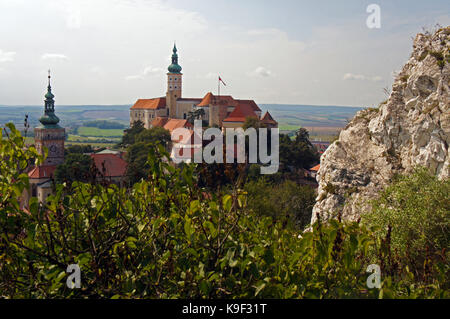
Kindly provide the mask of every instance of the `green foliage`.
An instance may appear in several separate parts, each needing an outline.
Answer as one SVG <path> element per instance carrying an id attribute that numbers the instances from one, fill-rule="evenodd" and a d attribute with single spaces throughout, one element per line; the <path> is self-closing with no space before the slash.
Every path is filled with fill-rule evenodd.
<path id="1" fill-rule="evenodd" d="M 243 125 L 243 129 L 246 130 L 249 128 L 253 128 L 257 129 L 266 127 L 258 118 L 254 117 L 247 117 Z"/>
<path id="2" fill-rule="evenodd" d="M 429 258 L 442 258 L 448 262 L 448 249 L 450 242 L 450 180 L 440 181 L 425 169 L 418 169 L 412 174 L 398 177 L 373 203 L 373 210 L 363 216 L 363 221 L 368 225 L 375 227 L 375 233 L 384 237 L 392 226 L 391 239 L 392 248 L 407 264 L 410 268 L 418 272 L 425 272 L 424 263 Z M 447 272 L 449 266 L 447 262 Z"/>
<path id="3" fill-rule="evenodd" d="M 408 269 L 399 268 L 395 274 L 382 273 L 382 288 L 369 290 L 366 285 L 369 251 L 375 249 L 382 262 L 389 254 L 389 237 L 378 239 L 365 227 L 356 222 L 344 223 L 335 219 L 325 225 L 320 221 L 313 226 L 313 232 L 304 233 L 300 237 L 297 230 L 265 216 L 258 215 L 246 207 L 247 195 L 238 189 L 230 193 L 216 193 L 205 196 L 205 191 L 197 187 L 192 164 L 176 168 L 165 161 L 168 155 L 163 146 L 148 149 L 149 179 L 136 184 L 130 189 L 74 182 L 70 192 L 65 192 L 62 185 L 58 185 L 54 194 L 44 206 L 32 198 L 26 214 L 18 207 L 17 196 L 27 185 L 27 175 L 21 173 L 27 162 L 38 157 L 33 148 L 26 150 L 19 132 L 12 127 L 8 139 L 0 139 L 0 198 L 0 296 L 7 298 L 378 298 L 449 298 L 448 290 L 441 286 L 442 278 L 435 276 L 425 283 L 418 281 Z M 67 265 L 77 263 L 81 269 L 81 289 L 68 290 L 65 283 Z M 382 239 L 383 246 L 376 245 Z"/>
<path id="4" fill-rule="evenodd" d="M 127 174 L 131 183 L 137 182 L 149 175 L 149 166 L 147 162 L 148 153 L 158 145 L 162 145 L 163 147 L 168 148 L 171 138 L 170 133 L 162 127 L 155 127 L 153 128 L 140 130 L 138 127 L 139 133 L 135 134 L 136 127 L 128 134 L 132 134 L 131 138 L 124 136 L 124 140 L 128 140 L 132 142 L 127 149 L 127 157 L 126 159 L 128 163 L 127 170 Z"/>
<path id="5" fill-rule="evenodd" d="M 135 140 L 137 135 L 145 130 L 144 123 L 140 121 L 137 121 L 133 123 L 132 127 L 126 130 L 122 137 L 122 141 L 117 145 L 120 147 L 126 147 L 130 145 L 135 143 Z"/>
<path id="6" fill-rule="evenodd" d="M 307 130 L 301 127 L 296 133 L 295 138 L 292 140 L 288 135 L 280 134 L 279 144 L 280 152 L 280 170 L 285 172 L 290 170 L 289 168 L 299 169 L 300 168 L 308 169 L 318 163 L 320 157 L 316 149 L 311 143 L 309 139 L 309 134 Z"/>
<path id="7" fill-rule="evenodd" d="M 445 64 L 444 54 L 441 52 L 435 51 L 431 51 L 430 54 L 432 56 L 437 60 L 437 64 L 442 70 Z"/>
<path id="8" fill-rule="evenodd" d="M 201 119 L 205 116 L 205 112 L 203 108 L 201 108 L 191 111 L 188 112 L 187 117 L 188 122 L 194 125 L 194 121 L 197 120 Z"/>
<path id="9" fill-rule="evenodd" d="M 337 188 L 334 184 L 329 182 L 329 183 L 326 184 L 324 188 L 325 191 L 330 194 L 337 194 Z"/>
<path id="10" fill-rule="evenodd" d="M 91 182 L 95 181 L 96 173 L 94 164 L 92 158 L 88 155 L 77 153 L 69 153 L 65 158 L 63 164 L 59 165 L 56 169 L 54 174 L 55 182 L 59 184 L 66 183 L 71 184 L 76 181 L 85 182 Z"/>
<path id="11" fill-rule="evenodd" d="M 5 128 L 0 128 L 0 217 L 3 221 L 5 214 L 13 214 L 19 210 L 19 199 L 25 189 L 28 189 L 29 185 L 28 175 L 26 173 L 27 168 L 30 164 L 35 165 L 43 163 L 43 158 L 38 155 L 37 150 L 33 147 L 25 148 L 25 140 L 13 124 L 8 123 Z M 10 222 L 14 222 L 12 219 Z"/>
<path id="12" fill-rule="evenodd" d="M 314 188 L 307 186 L 298 185 L 294 182 L 290 181 L 285 181 L 279 184 L 270 183 L 268 180 L 262 178 L 255 181 L 251 181 L 246 184 L 244 189 L 248 194 L 247 206 L 257 214 L 263 216 L 270 216 L 277 221 L 283 221 L 288 220 L 294 223 L 299 229 L 303 230 L 310 222 L 312 213 L 312 209 L 315 203 L 316 192 Z"/>
<path id="13" fill-rule="evenodd" d="M 94 150 L 91 145 L 71 145 L 65 149 L 65 156 L 67 156 L 69 154 L 74 153 L 78 154 L 93 153 L 94 151 Z M 98 151 L 102 151 L 100 150 L 95 150 Z"/>

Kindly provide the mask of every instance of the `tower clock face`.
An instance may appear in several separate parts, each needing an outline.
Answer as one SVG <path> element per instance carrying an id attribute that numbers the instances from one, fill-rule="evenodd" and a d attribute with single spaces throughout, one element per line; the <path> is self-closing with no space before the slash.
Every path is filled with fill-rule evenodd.
<path id="1" fill-rule="evenodd" d="M 50 153 L 55 154 L 57 153 L 57 147 L 55 145 L 51 145 L 49 148 Z"/>

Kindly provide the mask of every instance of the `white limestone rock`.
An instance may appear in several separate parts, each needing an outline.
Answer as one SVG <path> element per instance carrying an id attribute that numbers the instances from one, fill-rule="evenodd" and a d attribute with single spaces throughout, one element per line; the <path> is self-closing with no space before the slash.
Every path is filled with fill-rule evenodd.
<path id="1" fill-rule="evenodd" d="M 449 161 L 450 127 L 450 64 L 450 27 L 445 27 L 432 34 L 418 34 L 414 42 L 412 55 L 396 78 L 389 99 L 377 109 L 371 109 L 360 111 L 340 134 L 339 138 L 322 156 L 320 169 L 317 176 L 319 187 L 317 202 L 313 210 L 312 224 L 316 221 L 316 213 L 326 220 L 335 216 L 340 212 L 345 220 L 355 220 L 370 208 L 370 202 L 391 180 L 395 173 L 409 173 L 417 166 L 423 166 L 428 168 L 441 179 L 447 179 L 450 175 Z"/>

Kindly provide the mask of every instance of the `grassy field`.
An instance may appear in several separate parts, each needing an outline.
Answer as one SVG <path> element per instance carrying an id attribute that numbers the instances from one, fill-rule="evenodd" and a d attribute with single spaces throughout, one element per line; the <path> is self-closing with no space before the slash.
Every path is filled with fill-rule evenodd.
<path id="1" fill-rule="evenodd" d="M 84 126 L 78 128 L 78 135 L 82 136 L 95 137 L 104 137 L 108 138 L 113 137 L 119 137 L 123 136 L 125 130 L 121 129 L 101 129 L 94 127 L 84 127 Z"/>

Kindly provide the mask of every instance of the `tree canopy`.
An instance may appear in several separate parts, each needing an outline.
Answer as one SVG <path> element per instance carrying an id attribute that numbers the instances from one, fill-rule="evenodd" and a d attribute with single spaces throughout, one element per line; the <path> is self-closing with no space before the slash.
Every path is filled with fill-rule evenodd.
<path id="1" fill-rule="evenodd" d="M 155 127 L 150 129 L 141 129 L 139 125 L 138 127 L 133 127 L 131 131 L 126 133 L 126 135 L 131 134 L 131 137 L 124 136 L 123 140 L 125 140 L 129 142 L 127 149 L 127 154 L 126 159 L 128 164 L 127 169 L 127 175 L 131 183 L 137 182 L 143 178 L 147 178 L 149 175 L 149 167 L 147 161 L 148 153 L 154 148 L 160 145 L 167 149 L 169 146 L 171 141 L 171 137 L 169 132 L 163 128 L 159 127 Z"/>

